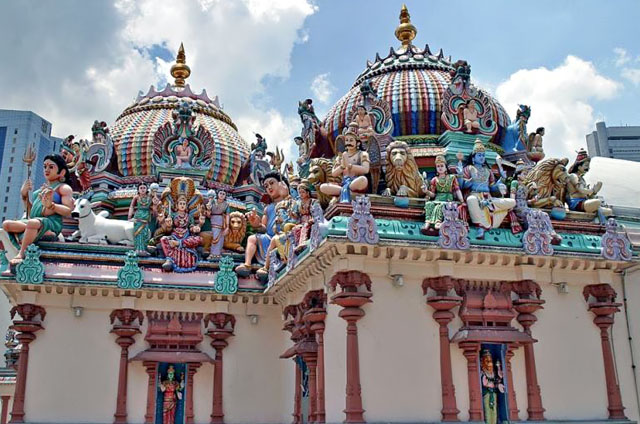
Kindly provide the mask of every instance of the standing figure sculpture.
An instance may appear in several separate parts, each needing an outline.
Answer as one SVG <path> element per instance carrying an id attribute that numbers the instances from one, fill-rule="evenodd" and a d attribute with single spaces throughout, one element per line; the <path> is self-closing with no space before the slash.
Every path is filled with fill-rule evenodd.
<path id="1" fill-rule="evenodd" d="M 591 213 L 597 213 L 599 220 L 603 225 L 606 221 L 606 216 L 612 215 L 612 209 L 602 206 L 602 200 L 596 197 L 602 186 L 602 182 L 596 182 L 593 187 L 586 183 L 584 176 L 590 169 L 590 158 L 585 149 L 580 149 L 575 160 L 568 171 L 569 177 L 567 181 L 566 200 L 570 210 Z"/>
<path id="2" fill-rule="evenodd" d="M 313 221 L 311 212 L 313 200 L 311 197 L 312 186 L 308 180 L 302 180 L 297 188 L 299 199 L 295 201 L 294 214 L 299 218 L 299 223 L 294 229 L 295 238 L 297 242 L 296 253 L 298 253 L 304 249 L 308 243 L 311 227 Z"/>
<path id="3" fill-rule="evenodd" d="M 502 142 L 502 146 L 506 154 L 519 151 L 525 151 L 528 140 L 528 136 L 526 126 L 531 113 L 530 107 L 525 105 L 519 105 L 516 115 L 516 120 L 511 124 L 507 128 Z"/>
<path id="4" fill-rule="evenodd" d="M 133 198 L 131 202 L 128 214 L 128 221 L 134 220 L 134 247 L 139 256 L 148 256 L 147 247 L 151 238 L 152 198 L 148 191 L 148 186 L 145 184 L 140 184 L 137 189 L 137 193 Z"/>
<path id="5" fill-rule="evenodd" d="M 229 227 L 228 202 L 226 201 L 227 193 L 220 189 L 217 193 L 217 198 L 214 204 L 213 196 L 207 206 L 207 212 L 210 217 L 211 229 L 211 236 L 212 236 L 209 255 L 209 259 L 220 258 L 223 247 L 225 236 L 227 235 Z"/>
<path id="6" fill-rule="evenodd" d="M 298 168 L 298 173 L 300 177 L 305 178 L 309 175 L 309 167 L 310 161 L 309 156 L 310 150 L 307 142 L 300 136 L 297 136 L 293 138 L 295 143 L 298 147 L 298 157 L 296 161 Z"/>
<path id="7" fill-rule="evenodd" d="M 431 179 L 429 186 L 425 191 L 427 198 L 425 205 L 425 222 L 421 230 L 423 234 L 428 235 L 432 225 L 438 231 L 444 219 L 443 209 L 447 203 L 456 200 L 462 205 L 464 201 L 456 176 L 448 173 L 446 160 L 444 156 L 438 155 L 435 160 L 436 170 L 437 175 Z"/>
<path id="8" fill-rule="evenodd" d="M 45 156 L 43 164 L 45 184 L 30 195 L 33 185 L 31 180 L 27 179 L 21 187 L 21 197 L 29 214 L 25 219 L 4 221 L 2 227 L 5 233 L 2 238 L 4 246 L 8 251 L 12 246 L 17 253 L 10 261 L 13 266 L 24 259 L 27 247 L 40 239 L 47 233 L 57 236 L 61 233 L 63 225 L 63 217 L 69 217 L 74 207 L 74 202 L 72 196 L 72 190 L 69 184 L 69 172 L 66 162 L 60 155 L 54 154 Z"/>
<path id="9" fill-rule="evenodd" d="M 344 140 L 345 151 L 339 154 L 335 160 L 331 173 L 333 177 L 342 176 L 342 181 L 341 185 L 330 183 L 321 184 L 320 191 L 327 195 L 336 197 L 339 196 L 339 203 L 350 203 L 351 191 L 364 192 L 367 190 L 368 182 L 366 175 L 369 171 L 370 163 L 369 157 L 367 152 L 361 150 L 362 145 L 353 127 L 349 126 L 341 136 Z"/>
<path id="10" fill-rule="evenodd" d="M 515 207 L 515 200 L 510 198 L 492 198 L 491 191 L 498 191 L 501 179 L 496 180 L 485 159 L 485 147 L 481 140 L 476 140 L 473 150 L 463 171 L 461 187 L 470 191 L 466 199 L 469 214 L 471 221 L 479 227 L 476 236 L 479 239 L 483 239 L 486 230 L 493 228 L 498 228 L 510 210 Z"/>
<path id="11" fill-rule="evenodd" d="M 484 415 L 484 422 L 487 424 L 498 424 L 498 420 L 499 412 L 498 408 L 500 395 L 505 393 L 505 389 L 503 381 L 504 377 L 500 362 L 497 360 L 494 368 L 493 358 L 489 350 L 483 350 L 481 357 L 481 373 L 482 399 Z"/>
<path id="12" fill-rule="evenodd" d="M 248 237 L 245 252 L 245 262 L 234 269 L 241 276 L 248 276 L 251 271 L 251 264 L 254 257 L 261 264 L 265 264 L 267 258 L 268 248 L 271 242 L 271 238 L 276 234 L 276 205 L 282 200 L 289 197 L 289 189 L 281 174 L 274 171 L 264 175 L 262 179 L 262 185 L 271 202 L 264 209 L 264 213 L 261 218 L 254 209 L 246 214 L 247 220 L 256 233 Z"/>
<path id="13" fill-rule="evenodd" d="M 188 272 L 192 271 L 197 267 L 198 253 L 196 250 L 202 243 L 202 239 L 199 235 L 201 229 L 190 215 L 188 208 L 188 200 L 186 196 L 180 195 L 177 200 L 174 213 L 171 218 L 172 227 L 171 234 L 164 236 L 159 240 L 166 259 L 162 266 L 164 271 Z"/>
<path id="14" fill-rule="evenodd" d="M 175 424 L 176 413 L 178 405 L 178 401 L 182 399 L 182 392 L 184 389 L 184 381 L 182 377 L 179 383 L 175 376 L 175 370 L 172 364 L 167 367 L 167 375 L 166 379 L 160 382 L 159 387 L 163 395 L 162 408 L 162 424 Z"/>

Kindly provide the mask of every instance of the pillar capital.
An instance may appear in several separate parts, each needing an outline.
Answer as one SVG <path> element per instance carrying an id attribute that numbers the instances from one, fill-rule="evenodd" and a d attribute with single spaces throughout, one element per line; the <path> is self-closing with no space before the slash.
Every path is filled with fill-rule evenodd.
<path id="1" fill-rule="evenodd" d="M 227 339 L 234 336 L 234 332 L 236 320 L 233 315 L 226 313 L 212 313 L 204 316 L 204 322 L 206 330 L 206 334 L 212 339 L 211 345 L 217 352 L 225 348 L 228 344 Z"/>
<path id="2" fill-rule="evenodd" d="M 360 290 L 363 285 L 365 287 L 366 291 L 371 292 L 372 283 L 368 274 L 354 270 L 342 271 L 335 274 L 330 281 L 329 284 L 334 290 L 339 286 L 343 292 L 356 292 Z"/>
<path id="3" fill-rule="evenodd" d="M 110 322 L 113 328 L 110 332 L 117 335 L 116 342 L 121 348 L 117 394 L 116 411 L 114 415 L 114 423 L 119 424 L 123 424 L 127 423 L 127 400 L 128 378 L 128 348 L 135 343 L 134 336 L 140 333 L 140 326 L 144 320 L 144 316 L 141 311 L 127 308 L 113 310 L 110 316 Z"/>

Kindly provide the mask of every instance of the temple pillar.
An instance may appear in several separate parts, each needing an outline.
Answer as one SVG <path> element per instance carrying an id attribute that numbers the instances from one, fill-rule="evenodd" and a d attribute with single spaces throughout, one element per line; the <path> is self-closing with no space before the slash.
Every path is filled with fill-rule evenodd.
<path id="1" fill-rule="evenodd" d="M 316 383 L 315 411 L 314 421 L 320 424 L 325 423 L 326 419 L 325 404 L 325 383 L 324 360 L 324 332 L 325 326 L 324 321 L 327 314 L 323 306 L 322 308 L 313 308 L 307 311 L 304 315 L 304 319 L 311 324 L 311 331 L 315 336 L 315 340 L 317 347 L 316 363 L 315 367 L 316 373 L 315 379 Z"/>
<path id="2" fill-rule="evenodd" d="M 511 361 L 514 355 L 514 351 L 518 348 L 518 344 L 511 343 L 507 345 L 507 350 L 505 356 L 506 367 L 508 380 L 507 379 L 508 387 L 508 395 L 509 417 L 509 421 L 519 421 L 519 410 L 517 405 L 517 401 L 516 394 L 513 381 L 512 366 Z"/>
<path id="3" fill-rule="evenodd" d="M 357 322 L 366 314 L 361 307 L 367 303 L 371 303 L 371 281 L 368 275 L 358 271 L 343 271 L 334 275 L 329 284 L 334 290 L 338 285 L 342 290 L 331 298 L 332 302 L 343 307 L 339 314 L 347 323 L 346 364 L 346 372 L 345 423 L 364 423 L 360 379 Z"/>
<path id="4" fill-rule="evenodd" d="M 185 424 L 194 424 L 194 416 L 193 395 L 194 377 L 198 369 L 201 365 L 201 363 L 187 363 L 187 387 L 185 407 Z"/>
<path id="5" fill-rule="evenodd" d="M 25 414 L 24 408 L 29 357 L 29 346 L 32 341 L 36 339 L 35 333 L 43 328 L 41 324 L 45 317 L 46 313 L 45 309 L 40 306 L 32 304 L 21 304 L 12 308 L 10 312 L 11 317 L 14 321 L 10 328 L 18 332 L 17 339 L 21 344 L 16 381 L 13 406 L 11 414 L 11 423 L 23 423 Z M 21 319 L 15 319 L 17 313 Z"/>
<path id="6" fill-rule="evenodd" d="M 541 290 L 538 284 L 529 280 L 524 280 L 512 284 L 512 290 L 518 295 L 518 299 L 513 301 L 514 308 L 518 313 L 517 320 L 522 326 L 527 335 L 532 336 L 531 327 L 537 320 L 534 314 L 537 310 L 542 309 L 545 301 L 540 299 Z M 527 420 L 532 421 L 538 421 L 545 420 L 540 387 L 538 383 L 534 350 L 533 343 L 537 341 L 531 337 L 531 341 L 523 343 L 527 384 L 527 397 L 528 401 L 527 410 L 528 415 Z"/>
<path id="7" fill-rule="evenodd" d="M 3 395 L 0 397 L 2 402 L 2 407 L 0 415 L 0 424 L 7 424 L 8 411 L 10 396 L 8 395 Z"/>
<path id="8" fill-rule="evenodd" d="M 295 369 L 295 391 L 294 400 L 293 419 L 292 424 L 298 424 L 302 423 L 302 410 L 301 406 L 302 400 L 302 371 L 300 367 L 297 362 L 296 357 L 293 358 Z"/>
<path id="9" fill-rule="evenodd" d="M 224 423 L 223 398 L 223 350 L 228 344 L 227 339 L 234 335 L 235 319 L 233 315 L 225 313 L 212 313 L 205 316 L 205 326 L 213 325 L 207 329 L 207 335 L 212 338 L 211 345 L 216 351 L 214 363 L 213 397 L 212 406 L 212 410 L 210 423 L 214 424 L 219 423 Z"/>
<path id="10" fill-rule="evenodd" d="M 423 293 L 428 296 L 430 288 L 435 292 L 427 297 L 427 304 L 434 308 L 433 318 L 439 325 L 440 363 L 441 386 L 442 402 L 442 421 L 459 421 L 458 417 L 459 411 L 457 407 L 455 392 L 455 387 L 453 382 L 448 325 L 454 317 L 454 314 L 450 311 L 461 303 L 462 298 L 458 296 L 449 296 L 449 292 L 453 287 L 453 283 L 449 277 L 440 277 L 438 278 L 428 278 L 423 281 Z"/>
<path id="11" fill-rule="evenodd" d="M 309 388 L 309 410 L 308 423 L 315 423 L 317 416 L 317 378 L 316 380 L 317 372 L 316 368 L 317 364 L 317 352 L 307 352 L 303 354 L 303 358 L 308 368 L 309 372 L 309 378 L 308 382 Z"/>
<path id="12" fill-rule="evenodd" d="M 623 304 L 615 302 L 617 295 L 616 291 L 608 284 L 595 284 L 586 286 L 583 291 L 584 297 L 588 304 L 588 309 L 595 315 L 594 322 L 600 330 L 600 334 L 607 392 L 609 419 L 627 419 L 624 413 L 624 407 L 622 402 L 620 390 L 617 380 L 614 359 L 609 334 L 609 329 L 613 325 L 615 312 L 619 312 L 619 308 Z"/>
<path id="13" fill-rule="evenodd" d="M 468 386 L 469 394 L 469 421 L 482 421 L 483 417 L 482 394 L 480 385 L 479 366 L 479 353 L 481 344 L 478 342 L 459 342 L 459 347 L 463 349 L 463 353 L 467 361 Z"/>
<path id="14" fill-rule="evenodd" d="M 127 397 L 128 375 L 128 348 L 135 343 L 134 336 L 140 333 L 140 327 L 144 318 L 141 312 L 131 309 L 117 309 L 112 312 L 110 316 L 110 321 L 113 327 L 110 332 L 118 336 L 116 342 L 121 348 L 119 368 L 116 410 L 114 417 L 114 424 L 123 424 L 127 423 Z"/>
<path id="15" fill-rule="evenodd" d="M 145 424 L 153 424 L 155 416 L 156 391 L 157 367 L 157 362 L 151 361 L 144 361 L 143 364 L 148 375 L 147 402 L 145 417 Z"/>

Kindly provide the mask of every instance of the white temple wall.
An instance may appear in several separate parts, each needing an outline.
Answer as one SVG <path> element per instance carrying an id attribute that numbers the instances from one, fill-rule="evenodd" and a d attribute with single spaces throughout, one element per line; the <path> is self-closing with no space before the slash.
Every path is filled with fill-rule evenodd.
<path id="1" fill-rule="evenodd" d="M 621 376 L 621 387 L 624 406 L 626 407 L 625 412 L 631 420 L 640 420 L 640 407 L 637 390 L 636 381 L 640 384 L 640 268 L 636 267 L 626 273 L 614 287 L 618 294 L 617 301 L 624 304 L 624 297 L 625 291 L 627 300 L 620 313 L 616 314 L 614 328 L 614 343 L 619 379 Z M 620 357 L 624 355 L 625 361 L 621 361 Z M 627 333 L 627 323 L 629 328 Z M 635 364 L 635 369 L 631 366 Z"/>

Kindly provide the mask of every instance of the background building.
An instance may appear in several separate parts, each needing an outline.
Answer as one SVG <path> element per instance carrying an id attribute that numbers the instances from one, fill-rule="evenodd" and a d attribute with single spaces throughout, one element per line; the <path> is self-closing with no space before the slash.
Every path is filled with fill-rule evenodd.
<path id="1" fill-rule="evenodd" d="M 596 125 L 596 131 L 586 135 L 588 150 L 590 156 L 600 156 L 612 158 L 629 160 L 640 161 L 640 126 L 629 126 L 607 127 L 605 122 L 598 122 Z"/>
<path id="2" fill-rule="evenodd" d="M 51 136 L 52 124 L 38 115 L 30 111 L 0 110 L 0 219 L 15 218 L 21 216 L 24 210 L 20 195 L 21 184 L 27 177 L 27 168 L 22 159 L 25 152 L 29 145 L 33 145 L 36 156 L 34 166 L 41 166 L 44 156 L 58 150 L 62 139 Z M 40 187 L 44 182 L 43 172 L 33 172 L 35 188 Z"/>

